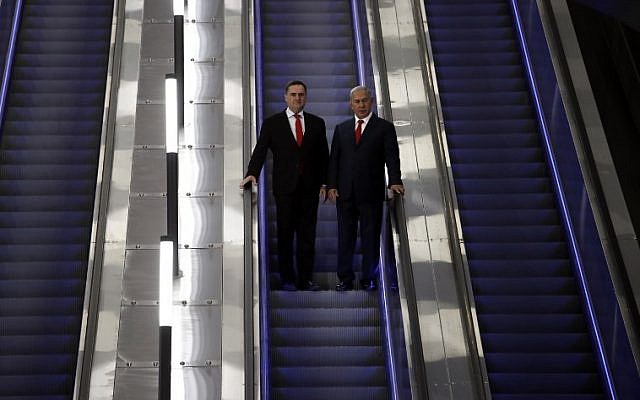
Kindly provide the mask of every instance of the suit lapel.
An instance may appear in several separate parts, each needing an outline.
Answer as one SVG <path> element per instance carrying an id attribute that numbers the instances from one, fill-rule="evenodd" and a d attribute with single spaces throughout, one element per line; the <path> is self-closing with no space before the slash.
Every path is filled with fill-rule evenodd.
<path id="1" fill-rule="evenodd" d="M 291 127 L 285 110 L 281 114 L 281 130 L 285 136 L 285 140 L 289 142 L 290 144 L 296 148 L 298 148 L 297 142 L 296 141 L 291 130 Z"/>
<path id="2" fill-rule="evenodd" d="M 348 141 L 355 147 L 356 147 L 355 140 L 355 120 L 356 119 L 352 118 L 347 122 L 346 126 L 349 137 L 350 137 Z"/>

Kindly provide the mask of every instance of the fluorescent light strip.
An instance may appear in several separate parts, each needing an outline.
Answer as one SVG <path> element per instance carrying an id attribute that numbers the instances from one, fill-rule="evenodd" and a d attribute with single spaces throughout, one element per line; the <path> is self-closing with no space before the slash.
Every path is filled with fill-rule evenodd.
<path id="1" fill-rule="evenodd" d="M 173 241 L 167 240 L 162 240 L 160 244 L 159 277 L 159 325 L 171 327 L 172 323 L 173 287 Z"/>
<path id="2" fill-rule="evenodd" d="M 165 76 L 165 120 L 166 124 L 165 128 L 166 140 L 166 153 L 177 153 L 178 149 L 178 137 L 177 108 L 177 82 L 176 78 L 172 73 Z"/>

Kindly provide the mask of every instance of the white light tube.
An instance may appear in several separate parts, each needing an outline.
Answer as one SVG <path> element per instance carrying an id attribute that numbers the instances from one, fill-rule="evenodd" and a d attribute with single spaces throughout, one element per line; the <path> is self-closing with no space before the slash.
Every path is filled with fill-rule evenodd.
<path id="1" fill-rule="evenodd" d="M 163 240 L 160 244 L 159 277 L 159 326 L 171 326 L 172 322 L 173 290 L 173 241 L 167 240 Z"/>
<path id="2" fill-rule="evenodd" d="M 166 139 L 166 153 L 178 153 L 178 137 L 177 114 L 178 111 L 177 106 L 177 81 L 175 76 L 167 76 L 165 79 L 165 119 L 166 125 L 165 129 Z"/>
<path id="3" fill-rule="evenodd" d="M 173 12 L 174 16 L 183 16 L 184 14 L 184 0 L 173 0 Z"/>

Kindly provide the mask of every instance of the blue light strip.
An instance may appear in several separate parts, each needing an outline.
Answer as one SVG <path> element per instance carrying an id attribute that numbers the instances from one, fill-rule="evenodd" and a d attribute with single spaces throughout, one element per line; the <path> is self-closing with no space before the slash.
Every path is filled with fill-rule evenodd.
<path id="1" fill-rule="evenodd" d="M 14 14 L 12 22 L 10 37 L 5 60 L 5 67 L 3 73 L 2 84 L 0 90 L 0 127 L 3 125 L 6 105 L 10 81 L 13 62 L 15 54 L 16 43 L 20 25 L 23 0 L 17 0 L 15 4 Z"/>
<path id="2" fill-rule="evenodd" d="M 565 198 L 559 176 L 557 165 L 550 141 L 534 76 L 526 42 L 523 32 L 520 16 L 516 0 L 510 0 L 522 52 L 525 62 L 527 77 L 534 99 L 536 113 L 543 135 L 544 146 L 552 173 L 553 181 L 561 210 L 562 219 L 565 226 L 570 244 L 570 248 L 581 290 L 585 300 L 585 309 L 588 315 L 588 322 L 591 327 L 597 350 L 597 356 L 600 367 L 605 376 L 609 399 L 616 399 L 615 391 L 609 366 L 605 354 L 600 331 L 596 320 L 591 297 L 586 281 L 580 254 L 577 245 L 574 232 L 569 215 Z"/>
<path id="3" fill-rule="evenodd" d="M 258 239 L 259 259 L 260 319 L 260 399 L 265 400 L 270 400 L 270 374 L 269 337 L 269 321 L 268 317 L 269 303 L 269 289 L 270 283 L 269 276 L 267 234 L 267 212 L 266 201 L 267 197 L 265 176 L 266 166 L 264 166 L 258 180 L 262 184 L 258 184 Z M 255 63 L 256 107 L 256 128 L 260 125 L 263 119 L 263 100 L 262 31 L 261 0 L 254 0 L 254 29 Z"/>
<path id="4" fill-rule="evenodd" d="M 351 6 L 351 10 L 354 38 L 354 44 L 356 56 L 356 67 L 357 73 L 358 85 L 365 85 L 365 75 L 364 58 L 362 33 L 360 23 L 360 18 L 358 4 L 359 0 L 351 0 L 350 4 Z"/>
<path id="5" fill-rule="evenodd" d="M 388 285 L 388 279 L 386 271 L 385 254 L 386 253 L 385 246 L 388 240 L 386 232 L 386 226 L 388 222 L 388 207 L 385 206 L 381 236 L 380 257 L 379 269 L 380 271 L 380 302 L 385 354 L 386 365 L 388 373 L 390 393 L 392 400 L 399 400 L 397 372 L 396 371 L 396 361 L 393 348 L 392 332 L 389 312 Z M 365 76 L 365 62 L 362 33 L 360 22 L 361 22 L 358 0 L 350 0 L 354 39 L 354 47 L 355 51 L 358 85 L 366 85 Z"/>
<path id="6" fill-rule="evenodd" d="M 388 285 L 390 281 L 387 272 L 388 265 L 387 258 L 386 243 L 392 239 L 388 237 L 389 211 L 388 201 L 384 208 L 380 252 L 380 264 L 379 269 L 380 281 L 379 296 L 382 307 L 382 311 L 381 315 L 383 330 L 383 338 L 386 344 L 385 348 L 386 360 L 389 381 L 391 400 L 397 400 L 400 398 L 399 394 L 398 381 L 396 369 L 396 358 L 393 345 L 392 330 L 389 312 L 390 307 L 389 290 Z"/>

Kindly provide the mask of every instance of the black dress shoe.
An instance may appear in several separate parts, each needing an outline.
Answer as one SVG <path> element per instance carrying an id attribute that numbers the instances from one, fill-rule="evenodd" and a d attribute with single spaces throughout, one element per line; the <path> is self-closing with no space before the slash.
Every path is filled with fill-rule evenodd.
<path id="1" fill-rule="evenodd" d="M 336 291 L 342 292 L 343 291 L 348 291 L 353 290 L 353 283 L 350 281 L 339 281 L 336 286 Z"/>
<path id="2" fill-rule="evenodd" d="M 298 289 L 304 291 L 320 291 L 321 289 L 320 285 L 312 281 L 306 281 L 308 282 L 303 282 L 299 284 L 298 285 Z"/>
<path id="3" fill-rule="evenodd" d="M 375 291 L 377 288 L 377 284 L 375 280 L 368 280 L 364 281 L 361 281 L 361 288 L 366 291 Z"/>

